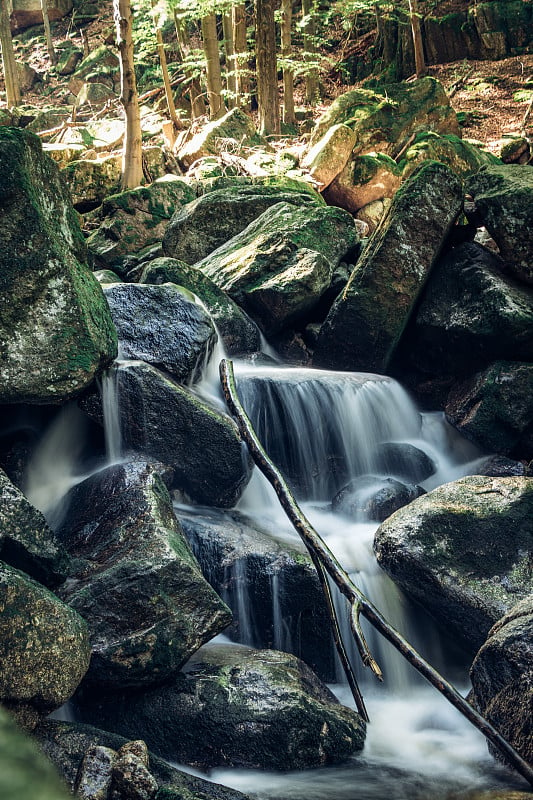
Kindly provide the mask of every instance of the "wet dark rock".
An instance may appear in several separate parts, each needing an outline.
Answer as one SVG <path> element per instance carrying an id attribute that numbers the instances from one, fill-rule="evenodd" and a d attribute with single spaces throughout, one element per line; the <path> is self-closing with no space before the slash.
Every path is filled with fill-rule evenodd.
<path id="1" fill-rule="evenodd" d="M 403 442 L 387 442 L 379 445 L 376 449 L 375 458 L 376 466 L 380 472 L 408 481 L 415 484 L 428 478 L 437 470 L 433 461 L 425 452 L 411 444 Z"/>
<path id="2" fill-rule="evenodd" d="M 204 304 L 216 326 L 228 355 L 240 355 L 259 351 L 261 344 L 260 332 L 257 326 L 236 303 L 209 278 L 193 266 L 173 258 L 161 257 L 148 262 L 139 278 L 141 283 L 152 284 L 175 283 L 194 293 Z"/>
<path id="3" fill-rule="evenodd" d="M 113 767 L 116 757 L 116 752 L 110 748 L 96 745 L 87 750 L 80 765 L 74 788 L 77 796 L 82 800 L 107 800 L 113 774 Z"/>
<path id="4" fill-rule="evenodd" d="M 511 609 L 491 630 L 486 641 L 477 654 L 470 672 L 473 689 L 473 705 L 482 713 L 529 764 L 533 763 L 533 593 Z M 494 755 L 498 756 L 497 752 L 491 747 Z"/>
<path id="5" fill-rule="evenodd" d="M 128 751 L 119 753 L 113 767 L 111 800 L 153 800 L 158 790 L 157 782 L 142 759 L 133 753 Z"/>
<path id="6" fill-rule="evenodd" d="M 180 382 L 191 383 L 200 377 L 204 363 L 208 360 L 216 340 L 215 329 L 209 316 L 190 294 L 171 282 L 160 286 L 153 286 L 121 283 L 105 287 L 104 291 L 118 335 L 121 357 L 127 359 L 139 359 L 167 371 Z"/>
<path id="7" fill-rule="evenodd" d="M 390 478 L 378 478 L 374 476 L 363 476 L 352 481 L 338 492 L 332 499 L 332 507 L 335 512 L 351 517 L 383 521 L 398 509 L 425 493 L 421 487 L 413 484 L 405 484 Z"/>
<path id="8" fill-rule="evenodd" d="M 516 477 L 529 475 L 526 465 L 522 462 L 511 459 L 504 456 L 493 455 L 482 458 L 475 468 L 475 474 L 493 477 Z"/>
<path id="9" fill-rule="evenodd" d="M 341 762 L 363 747 L 366 726 L 357 713 L 342 706 L 306 665 L 293 656 L 270 650 L 257 651 L 238 646 L 219 645 L 203 648 L 188 664 L 185 672 L 176 676 L 173 683 L 138 694 L 115 693 L 102 697 L 80 696 L 78 711 L 88 723 L 97 720 L 105 727 L 126 736 L 141 736 L 152 750 L 165 758 L 203 768 L 219 765 L 244 766 L 250 768 L 295 769 Z"/>
<path id="10" fill-rule="evenodd" d="M 174 673 L 200 645 L 222 630 L 231 618 L 228 610 L 204 579 L 174 515 L 169 495 L 154 466 L 141 462 L 115 465 L 101 471 L 79 484 L 67 496 L 68 514 L 58 533 L 76 562 L 77 568 L 63 589 L 62 597 L 88 620 L 93 657 L 86 680 L 101 685 L 141 686 L 160 682 Z"/>
<path id="11" fill-rule="evenodd" d="M 0 468 L 0 558 L 9 565 L 23 571 L 40 582 L 51 588 L 63 582 L 68 573 L 69 561 L 67 554 L 43 516 L 35 507 L 31 505 L 19 489 L 10 481 L 5 473 Z"/>
<path id="12" fill-rule="evenodd" d="M 236 511 L 191 513 L 177 507 L 176 514 L 206 578 L 232 610 L 233 622 L 224 632 L 230 639 L 259 648 L 274 648 L 290 652 L 302 659 L 324 680 L 331 682 L 336 678 L 334 646 L 329 630 L 330 624 L 324 603 L 322 591 L 312 562 L 296 538 L 292 544 L 277 540 L 259 528 L 257 522 Z"/>
<path id="13" fill-rule="evenodd" d="M 209 192 L 176 211 L 167 227 L 163 240 L 163 250 L 166 255 L 192 265 L 205 258 L 216 249 L 242 231 L 269 208 L 279 202 L 289 203 L 295 206 L 302 206 L 312 204 L 322 205 L 321 196 L 312 191 L 298 191 L 278 186 L 235 185 Z"/>
<path id="14" fill-rule="evenodd" d="M 47 589 L 24 574 L 0 562 L 0 662 L 2 666 L 0 673 L 0 700 L 25 727 L 34 727 L 38 719 L 63 705 L 71 696 L 87 671 L 90 655 L 86 623 L 76 611 L 69 607 Z"/>
<path id="15" fill-rule="evenodd" d="M 334 304 L 323 325 L 314 355 L 314 363 L 318 366 L 339 369 L 382 373 L 386 371 L 429 273 L 440 252 L 446 237 L 461 210 L 463 195 L 461 183 L 449 168 L 437 162 L 429 161 L 423 163 L 410 177 L 396 193 L 389 211 L 369 241 L 345 288 Z"/>
<path id="16" fill-rule="evenodd" d="M 237 427 L 230 417 L 215 409 L 190 391 L 154 368 L 139 361 L 121 366 L 116 374 L 121 407 L 123 447 L 170 465 L 175 469 L 173 487 L 184 492 L 196 502 L 207 505 L 230 507 L 235 504 L 251 476 L 251 461 L 244 449 Z"/>
<path id="17" fill-rule="evenodd" d="M 448 397 L 445 409 L 447 418 L 460 432 L 486 450 L 529 460 L 533 457 L 533 364 L 510 361 L 497 361 L 485 369 L 453 387 Z"/>
<path id="18" fill-rule="evenodd" d="M 533 509 L 533 479 L 520 477 L 498 478 L 470 476 L 442 486 L 415 500 L 383 523 L 375 534 L 375 550 L 380 565 L 406 593 L 423 605 L 447 631 L 459 635 L 470 649 L 477 650 L 483 643 L 491 626 L 521 598 L 527 596 L 531 587 L 531 553 L 533 549 L 533 530 L 531 524 Z"/>

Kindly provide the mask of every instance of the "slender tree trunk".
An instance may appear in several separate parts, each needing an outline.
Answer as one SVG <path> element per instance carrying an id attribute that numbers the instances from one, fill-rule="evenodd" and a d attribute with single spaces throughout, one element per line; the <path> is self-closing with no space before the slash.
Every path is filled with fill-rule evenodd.
<path id="1" fill-rule="evenodd" d="M 19 79 L 13 46 L 7 0 L 0 0 L 0 43 L 2 51 L 2 61 L 7 103 L 8 108 L 14 107 L 20 104 L 21 97 Z"/>
<path id="2" fill-rule="evenodd" d="M 247 73 L 249 56 L 247 42 L 246 19 L 246 11 L 244 3 L 231 7 L 233 35 L 235 78 L 236 105 L 242 108 L 247 108 L 249 105 L 249 83 Z"/>
<path id="3" fill-rule="evenodd" d="M 41 0 L 41 8 L 42 12 L 45 36 L 46 44 L 51 65 L 55 65 L 57 63 L 57 59 L 53 44 L 48 13 L 48 7 L 47 0 Z"/>
<path id="4" fill-rule="evenodd" d="M 132 34 L 132 14 L 130 0 L 113 0 L 114 16 L 115 21 L 117 42 L 120 60 L 121 88 L 120 98 L 125 111 L 125 132 L 122 165 L 122 189 L 134 188 L 140 185 L 143 177 L 142 160 L 142 140 L 139 105 L 134 68 L 134 54 Z"/>
<path id="5" fill-rule="evenodd" d="M 215 14 L 210 14 L 201 19 L 201 26 L 203 43 L 206 65 L 206 72 L 207 90 L 209 106 L 209 116 L 211 120 L 220 118 L 224 113 L 224 108 L 222 100 L 222 84 L 219 49 L 216 24 L 216 18 Z"/>
<path id="6" fill-rule="evenodd" d="M 233 30 L 231 13 L 227 13 L 222 16 L 224 39 L 224 43 L 226 62 L 226 76 L 227 104 L 230 109 L 236 107 L 236 81 L 235 54 L 233 36 Z"/>
<path id="7" fill-rule="evenodd" d="M 170 119 L 176 129 L 184 128 L 177 116 L 172 89 L 170 84 L 170 80 L 161 27 L 160 26 L 157 18 L 154 15 L 154 23 L 157 45 L 159 59 L 161 67 L 166 100 Z M 152 9 L 155 11 L 157 4 L 157 0 L 151 0 Z"/>
<path id="8" fill-rule="evenodd" d="M 257 86 L 259 113 L 259 128 L 262 135 L 280 134 L 279 100 L 278 89 L 276 55 L 276 37 L 274 12 L 275 8 L 274 0 L 256 0 L 255 4 L 256 12 L 256 54 Z"/>
<path id="9" fill-rule="evenodd" d="M 189 88 L 191 107 L 191 113 L 192 119 L 196 119 L 206 114 L 206 105 L 203 97 L 199 78 L 192 74 L 194 68 L 188 67 L 187 63 L 192 51 L 191 44 L 188 33 L 186 23 L 179 19 L 176 8 L 174 11 L 174 17 L 176 32 L 180 54 L 185 74 L 189 73 Z"/>
<path id="10" fill-rule="evenodd" d="M 419 78 L 427 74 L 427 68 L 425 63 L 424 52 L 418 8 L 417 0 L 409 0 L 409 8 L 414 50 L 416 76 Z"/>
<path id="11" fill-rule="evenodd" d="M 311 64 L 315 61 L 317 49 L 315 40 L 316 38 L 316 27 L 313 15 L 314 5 L 312 0 L 302 0 L 302 13 L 304 21 L 303 33 L 304 55 L 304 60 Z M 305 78 L 306 92 L 306 99 L 309 104 L 313 105 L 317 103 L 319 99 L 319 91 L 318 72 L 315 66 L 308 70 Z"/>
<path id="12" fill-rule="evenodd" d="M 283 69 L 283 122 L 287 125 L 294 125 L 296 121 L 295 117 L 294 102 L 294 95 L 293 91 L 294 85 L 293 72 L 285 62 Z M 282 58 L 286 61 L 290 58 L 292 46 L 291 32 L 292 24 L 292 0 L 282 0 L 281 11 L 281 52 Z"/>

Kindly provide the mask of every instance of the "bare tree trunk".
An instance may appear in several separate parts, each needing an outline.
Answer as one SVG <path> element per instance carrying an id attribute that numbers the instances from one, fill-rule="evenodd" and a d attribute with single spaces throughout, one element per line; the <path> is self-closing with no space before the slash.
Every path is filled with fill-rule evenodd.
<path id="1" fill-rule="evenodd" d="M 0 0 L 0 43 L 2 51 L 2 61 L 7 103 L 8 109 L 20 105 L 21 97 L 19 79 L 13 46 L 7 0 Z"/>
<path id="2" fill-rule="evenodd" d="M 158 19 L 154 15 L 154 25 L 155 29 L 158 53 L 162 74 L 166 100 L 169 116 L 176 130 L 184 128 L 177 116 L 170 80 L 162 32 Z M 152 9 L 155 11 L 157 4 L 157 0 L 151 0 Z"/>
<path id="3" fill-rule="evenodd" d="M 236 107 L 236 81 L 235 54 L 233 36 L 233 30 L 231 13 L 227 13 L 222 16 L 224 39 L 224 45 L 226 61 L 226 76 L 227 104 L 230 109 Z"/>
<path id="4" fill-rule="evenodd" d="M 202 95 L 202 91 L 199 78 L 192 74 L 193 68 L 186 66 L 192 51 L 191 43 L 189 37 L 186 24 L 179 19 L 176 8 L 174 11 L 174 19 L 178 44 L 185 74 L 189 73 L 189 87 L 191 106 L 191 115 L 193 120 L 206 114 L 206 105 Z"/>
<path id="5" fill-rule="evenodd" d="M 294 87 L 293 70 L 284 62 L 283 71 L 283 122 L 287 125 L 294 125 L 296 121 L 295 117 L 294 100 L 294 95 L 293 91 Z M 291 31 L 292 25 L 292 0 L 282 0 L 281 11 L 281 55 L 285 62 L 290 58 L 292 45 Z"/>
<path id="6" fill-rule="evenodd" d="M 232 19 L 235 73 L 235 81 L 236 105 L 242 108 L 247 108 L 249 105 L 249 83 L 247 74 L 249 57 L 247 41 L 246 20 L 246 11 L 244 3 L 232 7 Z"/>
<path id="7" fill-rule="evenodd" d="M 211 120 L 220 118 L 224 113 L 224 108 L 222 100 L 222 84 L 219 49 L 216 24 L 216 18 L 215 14 L 210 14 L 201 19 L 201 26 L 203 43 L 206 65 L 206 72 L 207 90 L 209 106 L 209 116 Z"/>
<path id="8" fill-rule="evenodd" d="M 302 0 L 302 13 L 304 21 L 303 32 L 304 56 L 304 60 L 311 64 L 315 61 L 317 49 L 316 46 L 316 28 L 313 16 L 314 6 L 312 0 Z M 319 93 L 318 72 L 316 67 L 310 67 L 305 77 L 306 93 L 306 99 L 309 104 L 313 105 L 317 103 L 319 99 Z"/>
<path id="9" fill-rule="evenodd" d="M 421 30 L 419 13 L 417 0 L 409 0 L 409 8 L 414 51 L 416 76 L 419 78 L 427 74 L 427 68 L 425 63 L 424 52 Z"/>
<path id="10" fill-rule="evenodd" d="M 132 14 L 130 0 L 113 0 L 114 15 L 116 30 L 117 43 L 119 51 L 121 80 L 121 93 L 120 97 L 125 113 L 125 131 L 122 164 L 122 189 L 134 188 L 140 185 L 143 177 L 142 160 L 142 140 L 139 105 L 134 68 L 134 54 L 132 34 Z"/>
<path id="11" fill-rule="evenodd" d="M 259 115 L 259 128 L 262 135 L 280 134 L 279 98 L 278 91 L 276 55 L 276 37 L 274 12 L 275 8 L 274 0 L 256 0 L 255 4 L 256 12 L 256 54 L 257 84 Z"/>
<path id="12" fill-rule="evenodd" d="M 46 44 L 51 65 L 55 65 L 57 62 L 57 57 L 55 52 L 51 35 L 50 23 L 48 13 L 48 9 L 47 0 L 41 0 L 41 8 L 42 12 L 45 36 Z"/>

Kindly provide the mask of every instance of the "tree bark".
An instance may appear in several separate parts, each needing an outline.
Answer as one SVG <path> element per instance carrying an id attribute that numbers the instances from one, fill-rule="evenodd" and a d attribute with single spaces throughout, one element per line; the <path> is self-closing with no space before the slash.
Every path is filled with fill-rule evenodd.
<path id="1" fill-rule="evenodd" d="M 142 158 L 142 139 L 139 104 L 134 68 L 134 52 L 132 34 L 132 14 L 130 0 L 113 0 L 114 16 L 115 21 L 117 42 L 120 60 L 121 92 L 120 98 L 125 112 L 125 131 L 122 164 L 122 189 L 134 188 L 140 185 L 143 177 Z"/>
<path id="2" fill-rule="evenodd" d="M 206 105 L 203 97 L 199 78 L 194 73 L 194 68 L 188 65 L 192 50 L 186 23 L 179 19 L 176 7 L 174 10 L 174 19 L 178 44 L 184 72 L 189 77 L 189 88 L 191 107 L 191 115 L 192 119 L 196 119 L 206 114 Z"/>
<path id="3" fill-rule="evenodd" d="M 312 0 L 302 0 L 302 15 L 304 20 L 303 33 L 304 55 L 304 60 L 311 66 L 316 59 L 316 27 L 313 15 L 314 7 Z M 316 67 L 309 66 L 305 79 L 306 91 L 306 99 L 309 104 L 314 105 L 319 101 L 319 93 L 318 72 Z"/>
<path id="4" fill-rule="evenodd" d="M 319 561 L 322 569 L 328 573 L 351 606 L 351 630 L 364 665 L 369 667 L 380 680 L 382 676 L 380 668 L 370 652 L 360 625 L 360 615 L 364 616 L 410 663 L 502 753 L 506 761 L 533 786 L 533 769 L 485 718 L 474 709 L 451 684 L 446 681 L 388 622 L 355 584 L 298 506 L 284 478 L 265 452 L 238 397 L 235 382 L 232 362 L 224 359 L 220 362 L 220 374 L 223 391 L 229 411 L 236 420 L 242 437 L 254 461 L 272 485 L 291 523 L 306 546 L 314 562 Z"/>
<path id="5" fill-rule="evenodd" d="M 412 34 L 414 50 L 416 76 L 419 78 L 427 74 L 427 68 L 425 63 L 424 52 L 421 30 L 419 13 L 417 0 L 409 0 L 409 8 Z"/>
<path id="6" fill-rule="evenodd" d="M 278 135 L 280 131 L 279 100 L 278 89 L 276 55 L 276 36 L 274 10 L 274 0 L 255 0 L 256 18 L 256 58 L 259 123 L 260 133 L 264 135 Z"/>
<path id="7" fill-rule="evenodd" d="M 157 5 L 157 0 L 151 0 L 151 5 L 154 12 L 154 25 L 159 59 L 162 72 L 163 82 L 169 116 L 176 130 L 183 129 L 183 125 L 179 120 L 177 116 L 171 84 L 169 75 L 167 62 L 162 32 L 161 28 L 155 13 Z"/>
<path id="8" fill-rule="evenodd" d="M 230 12 L 224 14 L 222 18 L 224 38 L 224 46 L 226 62 L 226 74 L 227 106 L 232 109 L 237 105 L 236 98 L 236 80 L 235 53 L 233 37 L 232 17 Z"/>
<path id="9" fill-rule="evenodd" d="M 45 39 L 50 62 L 53 67 L 57 62 L 57 57 L 54 48 L 51 34 L 50 23 L 48 13 L 48 7 L 47 0 L 41 0 L 41 11 L 42 11 Z"/>
<path id="10" fill-rule="evenodd" d="M 234 54 L 236 105 L 241 108 L 249 108 L 249 101 L 248 61 L 249 57 L 247 41 L 246 20 L 246 10 L 244 4 L 239 4 L 232 7 L 232 19 Z"/>
<path id="11" fill-rule="evenodd" d="M 287 63 L 291 56 L 292 44 L 292 38 L 291 34 L 292 24 L 292 0 L 282 0 L 281 11 L 281 55 L 284 60 L 283 73 L 283 122 L 287 125 L 294 125 L 296 121 L 295 117 L 294 98 L 294 81 L 293 72 Z"/>
<path id="12" fill-rule="evenodd" d="M 201 25 L 203 43 L 206 66 L 206 73 L 207 91 L 209 107 L 209 116 L 211 120 L 220 118 L 224 113 L 224 108 L 222 100 L 222 83 L 219 50 L 215 14 L 210 14 L 202 18 Z"/>
<path id="13" fill-rule="evenodd" d="M 8 108 L 16 107 L 20 104 L 21 96 L 19 79 L 14 52 L 10 25 L 9 10 L 7 4 L 7 0 L 0 0 L 0 42 L 2 53 L 2 60 L 7 104 Z"/>

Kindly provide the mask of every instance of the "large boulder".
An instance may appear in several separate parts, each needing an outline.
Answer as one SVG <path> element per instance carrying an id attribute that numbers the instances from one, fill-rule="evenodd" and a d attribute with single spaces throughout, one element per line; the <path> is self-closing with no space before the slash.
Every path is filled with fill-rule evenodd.
<path id="1" fill-rule="evenodd" d="M 259 651 L 237 646 L 219 645 L 204 648 L 188 663 L 185 673 L 178 675 L 171 684 L 139 694 L 121 692 L 102 697 L 91 695 L 79 697 L 78 712 L 85 721 L 97 723 L 108 729 L 130 738 L 142 737 L 153 751 L 165 758 L 205 769 L 217 765 L 275 769 L 297 769 L 341 762 L 363 747 L 366 726 L 357 713 L 339 704 L 334 696 L 306 665 L 293 656 L 270 650 Z"/>
<path id="2" fill-rule="evenodd" d="M 105 198 L 120 191 L 120 186 L 122 170 L 122 159 L 120 151 L 95 158 L 80 158 L 67 164 L 61 172 L 69 191 L 73 203 L 79 211 L 83 212 L 102 203 Z"/>
<path id="3" fill-rule="evenodd" d="M 336 177 L 342 172 L 350 157 L 358 136 L 348 124 L 340 123 L 331 126 L 327 131 L 304 156 L 301 163 L 304 168 L 308 169 L 311 176 L 320 185 L 321 191 L 329 186 Z"/>
<path id="4" fill-rule="evenodd" d="M 403 169 L 404 177 L 412 173 L 419 163 L 428 159 L 442 162 L 451 168 L 454 173 L 463 178 L 477 172 L 481 168 L 488 165 L 501 164 L 500 160 L 489 152 L 476 145 L 464 140 L 453 134 L 440 134 L 434 131 L 425 131 L 417 134 L 405 153 L 404 157 L 400 163 Z"/>
<path id="5" fill-rule="evenodd" d="M 180 162 L 186 167 L 190 167 L 194 162 L 203 157 L 217 154 L 226 150 L 228 146 L 238 147 L 255 146 L 266 143 L 264 138 L 259 135 L 251 117 L 239 108 L 233 108 L 219 119 L 214 120 L 206 125 L 185 144 L 179 148 L 176 154 Z"/>
<path id="6" fill-rule="evenodd" d="M 485 716 L 528 763 L 533 764 L 533 594 L 530 594 L 508 612 L 490 631 L 487 639 L 475 657 L 470 673 L 473 688 L 472 703 Z"/>
<path id="7" fill-rule="evenodd" d="M 26 728 L 34 727 L 38 719 L 63 705 L 72 695 L 85 674 L 89 664 L 90 652 L 86 624 L 76 611 L 66 605 L 57 597 L 25 574 L 0 562 L 0 661 L 2 665 L 0 676 L 0 700 Z"/>
<path id="8" fill-rule="evenodd" d="M 389 156 L 382 153 L 371 153 L 352 157 L 343 169 L 330 184 L 323 194 L 329 203 L 340 206 L 355 214 L 364 207 L 387 198 L 392 198 L 400 186 L 402 179 L 402 168 Z"/>
<path id="9" fill-rule="evenodd" d="M 0 237 L 0 402 L 58 403 L 83 391 L 117 354 L 116 335 L 101 288 L 86 266 L 86 250 L 79 224 L 54 162 L 43 154 L 39 138 L 27 132 L 0 126 L 0 203 L 2 218 Z"/>
<path id="10" fill-rule="evenodd" d="M 345 211 L 338 208 L 315 206 L 299 208 L 287 203 L 280 203 L 271 207 L 241 232 L 195 265 L 223 289 L 256 320 L 267 336 L 275 334 L 304 319 L 311 313 L 330 284 L 334 269 L 357 245 L 358 237 L 353 218 Z"/>
<path id="11" fill-rule="evenodd" d="M 447 419 L 464 435 L 486 450 L 529 460 L 533 457 L 533 364 L 514 361 L 497 361 L 482 371 L 477 373 L 454 386 L 449 395 L 445 408 Z"/>
<path id="12" fill-rule="evenodd" d="M 29 27 L 43 24 L 42 6 L 39 0 L 13 0 L 10 18 L 12 31 L 16 32 Z M 47 5 L 47 12 L 50 21 L 55 21 L 60 19 L 71 11 L 73 6 L 72 0 L 51 0 Z"/>
<path id="13" fill-rule="evenodd" d="M 510 270 L 521 280 L 533 284 L 533 166 L 511 164 L 486 167 L 469 179 L 465 187 L 473 199 L 476 219 L 485 226 L 499 247 L 501 255 L 508 264 Z"/>
<path id="14" fill-rule="evenodd" d="M 88 236 L 87 245 L 97 267 L 115 269 L 120 268 L 124 256 L 137 252 L 145 247 L 161 241 L 168 225 L 177 208 L 190 202 L 194 197 L 193 191 L 187 182 L 175 176 L 168 176 L 147 186 L 128 190 L 106 198 L 95 216 L 102 224 Z"/>
<path id="15" fill-rule="evenodd" d="M 533 479 L 519 477 L 501 478 L 470 476 L 442 486 L 417 499 L 394 514 L 380 526 L 375 537 L 375 551 L 380 564 L 399 586 L 428 610 L 444 628 L 462 638 L 468 647 L 475 651 L 482 645 L 491 626 L 521 598 L 530 593 L 530 571 L 529 560 L 533 545 L 531 518 L 533 510 Z"/>
<path id="16" fill-rule="evenodd" d="M 180 490 L 199 504 L 231 507 L 239 498 L 251 475 L 251 460 L 245 453 L 237 427 L 230 417 L 215 409 L 190 391 L 156 369 L 142 362 L 134 362 L 121 366 L 117 372 L 117 383 L 120 405 L 122 439 L 124 447 L 173 467 L 174 471 L 173 487 Z"/>
<path id="17" fill-rule="evenodd" d="M 118 283 L 105 287 L 104 291 L 118 335 L 121 358 L 142 360 L 168 372 L 180 382 L 190 384 L 200 378 L 204 364 L 209 358 L 217 338 L 213 324 L 207 312 L 177 285 L 169 283 L 160 286 Z"/>
<path id="18" fill-rule="evenodd" d="M 321 329 L 314 356 L 315 365 L 339 369 L 382 373 L 387 371 L 390 361 L 434 262 L 439 254 L 446 236 L 461 210 L 462 204 L 462 188 L 459 179 L 443 164 L 429 161 L 423 164 L 407 181 L 396 194 L 388 213 L 381 222 L 359 260 L 345 288 L 333 306 Z"/>
<path id="19" fill-rule="evenodd" d="M 174 258 L 160 257 L 149 261 L 144 268 L 140 278 L 141 283 L 160 285 L 168 282 L 178 284 L 196 295 L 208 311 L 222 340 L 227 355 L 239 355 L 255 353 L 261 349 L 261 335 L 258 327 L 238 305 L 213 281 L 196 268 Z"/>
<path id="20" fill-rule="evenodd" d="M 493 253 L 475 242 L 470 242 L 458 246 L 445 255 L 434 268 L 429 278 L 415 316 L 411 320 L 401 347 L 408 360 L 424 373 L 432 375 L 466 375 L 497 359 L 533 361 L 533 290 L 502 272 L 503 262 Z"/>
<path id="21" fill-rule="evenodd" d="M 171 499 L 154 466 L 142 462 L 116 465 L 99 472 L 76 486 L 67 496 L 68 514 L 58 533 L 76 559 L 77 567 L 62 590 L 63 598 L 87 619 L 90 631 L 92 658 L 87 680 L 105 686 L 137 686 L 158 683 L 172 675 L 202 644 L 224 628 L 231 620 L 229 611 L 204 579 L 173 513 Z"/>
<path id="22" fill-rule="evenodd" d="M 166 255 L 192 265 L 208 256 L 213 251 L 239 233 L 270 207 L 280 202 L 301 206 L 314 203 L 322 204 L 320 197 L 316 192 L 290 189 L 275 185 L 235 185 L 207 193 L 176 211 L 167 227 L 163 240 L 163 250 Z"/>
<path id="23" fill-rule="evenodd" d="M 65 550 L 48 524 L 41 512 L 31 505 L 22 493 L 9 479 L 2 469 L 0 469 L 0 558 L 11 566 L 23 571 L 40 582 L 50 587 L 54 587 L 63 582 L 67 576 L 69 561 Z"/>

